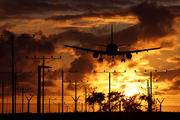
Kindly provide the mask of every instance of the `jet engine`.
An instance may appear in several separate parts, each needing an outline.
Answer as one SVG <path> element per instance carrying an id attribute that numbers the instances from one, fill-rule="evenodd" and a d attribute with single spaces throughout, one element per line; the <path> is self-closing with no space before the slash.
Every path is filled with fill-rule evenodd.
<path id="1" fill-rule="evenodd" d="M 98 58 L 99 54 L 96 52 L 94 52 L 93 55 L 94 58 Z"/>
<path id="2" fill-rule="evenodd" d="M 132 57 L 132 55 L 133 54 L 130 53 L 126 54 L 126 58 L 129 59 L 133 58 Z"/>

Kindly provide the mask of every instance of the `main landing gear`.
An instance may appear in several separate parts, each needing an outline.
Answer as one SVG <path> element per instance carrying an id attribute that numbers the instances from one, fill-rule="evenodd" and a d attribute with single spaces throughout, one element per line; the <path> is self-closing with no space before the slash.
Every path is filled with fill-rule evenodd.
<path id="1" fill-rule="evenodd" d="M 102 63 L 103 61 L 102 55 L 100 55 L 99 62 Z"/>
<path id="2" fill-rule="evenodd" d="M 125 59 L 121 59 L 121 62 L 125 62 Z"/>

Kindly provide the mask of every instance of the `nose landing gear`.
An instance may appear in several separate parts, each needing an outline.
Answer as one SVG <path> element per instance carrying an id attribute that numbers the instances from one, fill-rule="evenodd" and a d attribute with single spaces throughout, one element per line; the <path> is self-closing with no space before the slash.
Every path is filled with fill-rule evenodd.
<path id="1" fill-rule="evenodd" d="M 112 62 L 114 62 L 114 56 L 112 56 Z"/>
<path id="2" fill-rule="evenodd" d="M 102 54 L 100 54 L 99 62 L 102 63 L 103 61 Z"/>
<path id="3" fill-rule="evenodd" d="M 121 62 L 124 62 L 125 64 L 124 53 L 123 55 L 123 59 L 121 59 Z"/>

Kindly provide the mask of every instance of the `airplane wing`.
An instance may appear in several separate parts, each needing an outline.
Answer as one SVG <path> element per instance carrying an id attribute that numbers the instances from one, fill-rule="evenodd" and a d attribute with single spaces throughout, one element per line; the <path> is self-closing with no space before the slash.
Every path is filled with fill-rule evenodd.
<path id="1" fill-rule="evenodd" d="M 127 51 L 119 51 L 118 54 L 119 55 L 130 53 L 136 53 L 146 51 L 148 52 L 150 50 L 161 49 L 163 47 L 157 47 L 159 48 L 155 48 L 145 49 L 139 50 Z"/>
<path id="2" fill-rule="evenodd" d="M 90 49 L 78 47 L 66 45 L 63 46 L 68 47 L 69 47 L 82 50 L 89 52 L 95 52 L 101 54 L 107 54 L 107 52 L 106 51 L 102 51 Z"/>

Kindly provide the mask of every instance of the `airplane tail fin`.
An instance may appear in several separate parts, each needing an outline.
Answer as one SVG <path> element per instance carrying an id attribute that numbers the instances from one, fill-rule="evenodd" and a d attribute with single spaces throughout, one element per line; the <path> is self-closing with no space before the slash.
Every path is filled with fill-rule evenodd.
<path id="1" fill-rule="evenodd" d="M 113 23 L 111 26 L 111 43 L 113 43 Z M 106 47 L 107 45 L 96 44 L 92 44 L 95 45 L 102 46 Z"/>
<path id="2" fill-rule="evenodd" d="M 113 23 L 111 26 L 111 43 L 113 43 Z"/>

